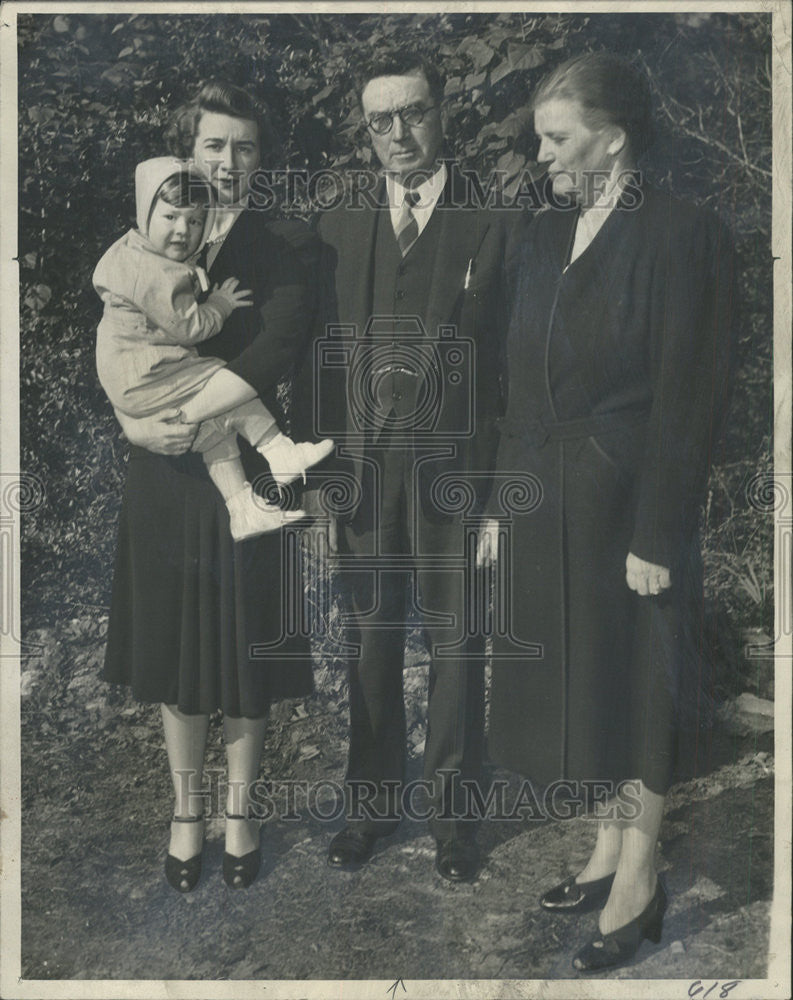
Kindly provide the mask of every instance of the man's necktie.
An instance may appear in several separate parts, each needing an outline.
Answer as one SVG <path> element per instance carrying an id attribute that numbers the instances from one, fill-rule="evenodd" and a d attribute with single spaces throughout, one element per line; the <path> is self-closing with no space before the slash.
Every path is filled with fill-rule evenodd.
<path id="1" fill-rule="evenodd" d="M 401 255 L 405 256 L 419 235 L 418 223 L 413 212 L 413 208 L 420 200 L 419 195 L 414 191 L 406 191 L 397 225 L 396 236 Z"/>

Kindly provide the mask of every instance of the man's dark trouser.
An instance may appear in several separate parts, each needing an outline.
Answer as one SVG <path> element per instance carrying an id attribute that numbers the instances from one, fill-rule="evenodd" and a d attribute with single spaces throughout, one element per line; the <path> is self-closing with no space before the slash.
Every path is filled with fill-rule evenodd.
<path id="1" fill-rule="evenodd" d="M 424 613 L 424 636 L 431 654 L 424 778 L 435 789 L 427 804 L 414 794 L 411 806 L 431 814 L 430 828 L 437 840 L 458 839 L 474 836 L 477 822 L 470 814 L 470 796 L 460 784 L 461 780 L 480 782 L 484 734 L 484 639 L 481 632 L 463 643 L 467 624 L 465 614 L 466 574 L 461 566 L 465 552 L 464 531 L 460 518 L 428 521 L 421 512 L 414 518 L 414 452 L 393 446 L 373 449 L 369 454 L 379 473 L 365 466 L 361 504 L 354 518 L 341 531 L 340 552 L 360 556 L 379 555 L 377 570 L 353 570 L 348 575 L 356 626 L 350 640 L 360 644 L 360 655 L 350 661 L 350 741 L 348 771 L 348 814 L 363 830 L 383 835 L 394 831 L 399 821 L 399 807 L 405 775 L 406 737 L 403 679 L 408 594 L 418 585 L 419 593 L 412 596 Z M 416 574 L 409 567 L 389 565 L 389 556 L 413 554 Z M 457 557 L 457 569 L 430 569 L 444 554 Z M 440 653 L 435 646 L 452 643 L 467 655 L 462 661 L 457 652 Z M 432 622 L 432 612 L 453 616 L 451 624 Z"/>

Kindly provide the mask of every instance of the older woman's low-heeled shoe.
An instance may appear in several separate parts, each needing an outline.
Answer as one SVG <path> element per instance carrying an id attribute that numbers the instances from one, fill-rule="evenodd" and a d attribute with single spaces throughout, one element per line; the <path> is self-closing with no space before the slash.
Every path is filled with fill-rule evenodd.
<path id="1" fill-rule="evenodd" d="M 585 972 L 592 972 L 623 965 L 634 956 L 645 938 L 654 943 L 659 943 L 661 939 L 663 919 L 668 903 L 668 899 L 663 883 L 659 877 L 654 895 L 647 906 L 638 917 L 614 931 L 606 934 L 599 933 L 583 948 L 574 957 L 572 963 L 577 970 Z"/>
<path id="2" fill-rule="evenodd" d="M 570 876 L 558 885 L 546 892 L 540 899 L 540 906 L 549 911 L 561 913 L 585 913 L 598 908 L 607 901 L 614 879 L 614 873 L 599 879 L 587 882 L 577 883 L 575 875 Z"/>

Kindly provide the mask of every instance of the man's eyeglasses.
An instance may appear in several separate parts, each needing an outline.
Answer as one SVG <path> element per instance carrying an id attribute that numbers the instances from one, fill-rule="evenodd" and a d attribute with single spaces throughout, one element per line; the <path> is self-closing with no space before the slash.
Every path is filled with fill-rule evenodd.
<path id="1" fill-rule="evenodd" d="M 410 127 L 421 125 L 426 113 L 436 108 L 437 106 L 422 107 L 418 105 L 409 105 L 391 111 L 379 112 L 371 115 L 366 124 L 375 133 L 379 135 L 387 134 L 393 128 L 394 117 L 399 117 L 403 125 Z"/>

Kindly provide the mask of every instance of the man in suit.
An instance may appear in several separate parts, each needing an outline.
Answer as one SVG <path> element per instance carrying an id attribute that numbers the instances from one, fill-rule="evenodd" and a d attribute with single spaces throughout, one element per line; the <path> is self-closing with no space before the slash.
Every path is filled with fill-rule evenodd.
<path id="1" fill-rule="evenodd" d="M 336 438 L 355 485 L 352 505 L 332 528 L 345 576 L 350 580 L 358 652 L 350 661 L 350 741 L 347 777 L 347 826 L 331 840 L 328 857 L 331 866 L 354 867 L 368 861 L 377 839 L 396 830 L 404 804 L 406 740 L 402 677 L 409 604 L 420 610 L 431 657 L 424 778 L 429 804 L 427 815 L 437 845 L 436 868 L 448 880 L 471 880 L 477 874 L 476 818 L 466 783 L 480 781 L 484 738 L 483 637 L 470 620 L 472 570 L 465 570 L 468 541 L 494 459 L 500 401 L 498 362 L 504 325 L 503 254 L 510 213 L 472 204 L 464 177 L 442 156 L 444 139 L 443 81 L 435 67 L 413 53 L 378 55 L 360 74 L 358 91 L 366 130 L 384 175 L 369 196 L 326 212 L 318 223 L 326 254 L 325 329 L 337 328 L 316 388 L 322 431 Z M 332 385 L 339 357 L 346 366 L 341 384 Z M 411 815 L 419 799 L 411 795 Z"/>

